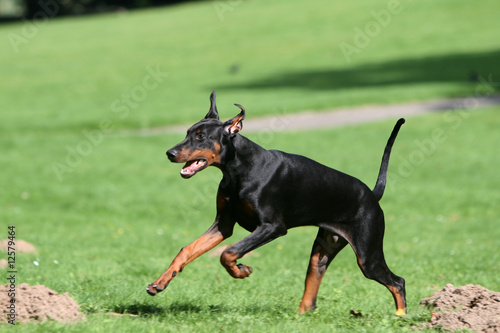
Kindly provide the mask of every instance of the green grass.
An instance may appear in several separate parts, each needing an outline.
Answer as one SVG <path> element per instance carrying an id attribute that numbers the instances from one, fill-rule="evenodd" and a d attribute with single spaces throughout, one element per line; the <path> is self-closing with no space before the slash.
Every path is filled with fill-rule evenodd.
<path id="1" fill-rule="evenodd" d="M 187 182 L 179 176 L 180 165 L 171 165 L 164 156 L 164 151 L 182 138 L 182 134 L 148 137 L 106 137 L 81 164 L 58 181 L 51 162 L 61 158 L 55 146 L 74 145 L 82 139 L 78 133 L 54 133 L 13 138 L 2 137 L 0 144 L 3 148 L 2 169 L 11 171 L 1 174 L 2 234 L 6 235 L 6 225 L 16 225 L 17 237 L 36 244 L 39 254 L 18 254 L 18 281 L 45 285 L 60 292 L 67 292 L 80 303 L 88 321 L 70 326 L 54 323 L 17 327 L 22 331 L 176 331 L 181 330 L 211 332 L 222 329 L 232 332 L 279 331 L 283 330 L 313 332 L 340 331 L 401 332 L 428 320 L 431 314 L 419 305 L 419 300 L 449 283 L 456 285 L 479 284 L 493 290 L 500 290 L 498 207 L 500 179 L 494 166 L 500 163 L 498 154 L 493 153 L 500 138 L 498 108 L 465 112 L 463 117 L 456 113 L 437 114 L 408 119 L 395 145 L 389 172 L 390 178 L 387 191 L 382 201 L 387 223 L 385 250 L 389 266 L 407 281 L 409 315 L 402 319 L 395 317 L 392 298 L 386 288 L 364 278 L 358 268 L 352 250 L 348 248 L 341 253 L 327 272 L 320 291 L 317 311 L 303 316 L 297 315 L 310 248 L 317 230 L 311 227 L 293 229 L 287 235 L 255 251 L 254 255 L 241 261 L 254 267 L 253 276 L 244 280 L 235 280 L 229 277 L 217 258 L 205 255 L 193 262 L 171 284 L 165 292 L 152 298 L 143 289 L 162 272 L 181 248 L 196 238 L 211 225 L 214 214 L 214 197 L 219 175 L 217 169 L 208 169 Z M 384 144 L 394 122 L 387 122 L 329 130 L 247 136 L 269 147 L 306 155 L 358 177 L 373 187 Z M 436 128 L 444 133 L 439 142 L 429 143 Z M 229 243 L 241 239 L 247 233 L 238 228 Z M 107 312 L 139 315 L 122 317 L 108 316 Z M 349 314 L 351 308 L 364 314 L 359 318 Z"/>
<path id="2" fill-rule="evenodd" d="M 27 22 L 0 25 L 0 98 L 2 102 L 0 130 L 0 238 L 7 237 L 7 225 L 15 225 L 18 238 L 34 243 L 39 254 L 17 254 L 18 283 L 42 284 L 76 298 L 88 320 L 74 325 L 51 323 L 15 327 L 18 331 L 105 332 L 168 331 L 291 332 L 402 332 L 431 318 L 428 310 L 419 307 L 419 300 L 449 283 L 460 285 L 475 283 L 500 291 L 498 210 L 500 179 L 498 174 L 499 108 L 430 115 L 408 119 L 396 141 L 390 167 L 388 188 L 382 202 L 387 222 L 385 249 L 389 267 L 407 280 L 409 316 L 395 318 L 392 298 L 385 288 L 362 277 L 350 248 L 337 257 L 324 278 L 315 313 L 297 315 L 309 253 L 316 232 L 315 228 L 297 228 L 241 261 L 255 268 L 251 277 L 242 281 L 230 278 L 217 259 L 206 254 L 188 266 L 165 292 L 152 299 L 144 290 L 168 265 L 179 249 L 194 240 L 211 225 L 215 211 L 214 195 L 221 175 L 210 168 L 187 182 L 179 177 L 180 165 L 171 165 L 163 153 L 183 138 L 178 133 L 147 137 L 118 135 L 118 128 L 138 128 L 196 121 L 207 112 L 209 91 L 217 88 L 219 109 L 223 118 L 233 117 L 237 109 L 224 110 L 236 101 L 246 106 L 249 118 L 267 114 L 370 103 L 388 103 L 444 97 L 493 93 L 497 86 L 468 81 L 471 72 L 498 82 L 498 2 L 439 1 L 402 2 L 403 10 L 348 63 L 338 44 L 353 41 L 356 26 L 362 29 L 373 20 L 370 12 L 387 8 L 386 0 L 345 3 L 322 1 L 243 1 L 220 18 L 211 1 L 143 11 L 78 18 L 54 19 L 39 25 L 31 37 L 15 51 L 8 39 L 27 32 Z M 355 176 L 373 187 L 383 148 L 394 122 L 383 122 L 337 129 L 290 133 L 255 133 L 247 135 L 266 147 L 302 154 Z M 239 228 L 229 241 L 236 242 L 247 234 Z M 150 70 L 165 73 L 152 81 Z M 350 316 L 351 309 L 361 312 L 363 317 Z M 123 317 L 109 316 L 107 312 L 125 313 Z M 236 64 L 238 72 L 229 71 Z"/>
<path id="3" fill-rule="evenodd" d="M 111 118 L 115 127 L 144 127 L 195 121 L 208 107 L 208 96 L 213 88 L 219 93 L 219 103 L 223 110 L 234 103 L 244 104 L 252 115 L 261 115 L 283 109 L 292 112 L 308 109 L 322 110 L 337 106 L 373 103 L 387 103 L 474 94 L 478 82 L 469 81 L 471 73 L 497 81 L 500 73 L 497 65 L 500 49 L 497 42 L 500 23 L 496 14 L 500 8 L 498 1 L 490 0 L 473 3 L 469 1 L 402 1 L 397 14 L 392 14 L 385 24 L 370 34 L 369 41 L 347 60 L 340 46 L 343 42 L 357 47 L 357 28 L 364 32 L 376 23 L 373 13 L 386 12 L 389 1 L 334 2 L 330 1 L 273 1 L 230 2 L 233 9 L 219 14 L 212 0 L 164 8 L 79 18 L 52 19 L 32 26 L 24 22 L 0 26 L 1 45 L 0 50 L 0 99 L 2 103 L 1 131 L 37 128 L 43 130 L 97 127 L 103 117 Z M 144 78 L 149 75 L 147 67 L 166 74 L 157 82 L 148 80 L 150 89 L 140 91 Z M 230 70 L 235 66 L 240 69 L 235 73 Z"/>

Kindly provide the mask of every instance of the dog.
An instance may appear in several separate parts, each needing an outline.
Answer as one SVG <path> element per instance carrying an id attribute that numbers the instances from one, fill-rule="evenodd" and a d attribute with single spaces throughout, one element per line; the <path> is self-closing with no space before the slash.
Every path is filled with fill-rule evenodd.
<path id="1" fill-rule="evenodd" d="M 189 263 L 231 236 L 236 222 L 251 234 L 225 249 L 219 261 L 232 277 L 242 279 L 252 274 L 252 267 L 236 262 L 247 253 L 287 233 L 288 229 L 301 226 L 317 226 L 319 230 L 313 245 L 305 282 L 305 290 L 299 308 L 299 314 L 316 309 L 316 298 L 321 281 L 330 263 L 348 243 L 354 250 L 359 267 L 366 278 L 374 280 L 387 287 L 394 298 L 397 316 L 406 315 L 405 280 L 391 272 L 386 263 L 383 251 L 384 215 L 379 203 L 385 190 L 390 153 L 398 132 L 405 120 L 401 118 L 397 122 L 386 145 L 376 184 L 373 191 L 358 179 L 319 163 L 306 157 L 275 150 L 267 150 L 240 134 L 245 116 L 245 109 L 240 104 L 235 104 L 242 112 L 225 122 L 220 121 L 216 105 L 216 95 L 213 91 L 210 97 L 210 108 L 204 119 L 190 127 L 184 140 L 166 152 L 170 162 L 185 163 L 179 174 L 184 178 L 190 178 L 210 165 L 222 170 L 223 177 L 218 188 L 216 200 L 217 211 L 214 223 L 203 235 L 182 249 L 165 272 L 145 289 L 153 296 L 165 289 L 173 278 Z"/>

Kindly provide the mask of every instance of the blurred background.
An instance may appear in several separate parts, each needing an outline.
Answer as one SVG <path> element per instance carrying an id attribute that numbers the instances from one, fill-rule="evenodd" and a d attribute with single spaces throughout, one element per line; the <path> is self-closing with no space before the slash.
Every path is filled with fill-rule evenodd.
<path id="1" fill-rule="evenodd" d="M 200 323 L 209 331 L 249 327 L 264 331 L 316 331 L 400 331 L 428 320 L 428 311 L 419 307 L 419 300 L 448 283 L 458 285 L 477 283 L 494 290 L 500 290 L 498 204 L 500 200 L 499 105 L 483 107 L 477 103 L 482 98 L 498 98 L 500 87 L 500 2 L 496 0 L 370 0 L 348 1 L 209 0 L 205 1 L 0 0 L 0 239 L 5 237 L 8 225 L 16 225 L 17 237 L 33 244 L 39 253 L 18 255 L 19 282 L 42 284 L 61 292 L 69 292 L 93 319 L 72 329 L 79 331 L 153 329 L 157 326 L 201 332 Z M 206 115 L 211 91 L 216 89 L 218 110 L 223 120 L 238 114 L 234 102 L 245 106 L 247 120 L 271 115 L 277 122 L 259 132 L 241 132 L 264 146 L 305 155 L 352 175 L 373 187 L 386 140 L 397 118 L 331 129 L 278 132 L 287 125 L 278 121 L 285 116 L 309 110 L 320 116 L 327 111 L 372 106 L 402 105 L 455 98 L 453 106 L 422 116 L 408 118 L 398 137 L 391 158 L 388 187 L 382 203 L 387 221 L 385 250 L 389 267 L 407 280 L 410 319 L 404 322 L 384 315 L 393 313 L 393 304 L 388 291 L 361 276 L 351 249 L 343 250 L 323 281 L 319 310 L 313 315 L 290 319 L 299 303 L 310 250 L 317 230 L 302 227 L 259 250 L 243 262 L 256 268 L 250 280 L 232 281 L 214 258 L 200 257 L 169 287 L 168 296 L 149 297 L 144 290 L 164 269 L 181 248 L 200 236 L 212 223 L 215 213 L 215 195 L 221 172 L 209 168 L 187 182 L 179 177 L 180 165 L 170 164 L 164 152 L 183 139 L 185 128 Z M 143 316 L 141 322 L 97 315 L 109 311 Z M 237 228 L 229 243 L 242 239 L 247 233 Z M 352 308 L 367 315 L 351 321 Z M 165 129 L 178 124 L 181 133 Z"/>
<path id="2" fill-rule="evenodd" d="M 5 20 L 10 19 L 14 20 L 24 18 L 32 19 L 37 17 L 42 11 L 46 11 L 52 5 L 57 4 L 58 10 L 53 12 L 53 17 L 57 16 L 78 15 L 92 14 L 116 11 L 121 10 L 160 6 L 178 3 L 188 1 L 176 0 L 88 0 L 66 1 L 48 1 L 26 0 L 2 0 L 0 4 L 0 18 Z"/>
<path id="3" fill-rule="evenodd" d="M 23 116 L 37 119 L 37 126 L 97 126 L 104 115 L 111 115 L 115 127 L 148 127 L 174 123 L 187 123 L 199 118 L 200 109 L 212 90 L 218 91 L 221 105 L 244 104 L 252 117 L 283 110 L 290 112 L 309 110 L 325 110 L 346 105 L 383 104 L 494 93 L 498 91 L 499 59 L 497 3 L 491 0 L 475 4 L 465 1 L 399 1 L 333 2 L 316 0 L 311 2 L 291 1 L 195 1 L 166 6 L 156 1 L 70 1 L 48 0 L 11 2 L 2 0 L 2 8 L 19 8 L 20 20 L 4 22 L 0 28 L 3 37 L 0 58 L 3 62 L 1 92 L 6 99 L 3 108 L 11 126 Z M 163 73 L 153 82 L 143 82 L 150 72 Z M 76 15 L 91 12 L 104 12 L 96 15 Z"/>

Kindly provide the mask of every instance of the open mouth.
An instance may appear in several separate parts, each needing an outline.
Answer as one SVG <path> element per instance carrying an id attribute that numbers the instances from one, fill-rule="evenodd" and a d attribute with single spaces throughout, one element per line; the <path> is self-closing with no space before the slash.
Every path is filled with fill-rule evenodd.
<path id="1" fill-rule="evenodd" d="M 190 161 L 189 161 L 185 164 L 180 173 L 183 178 L 189 178 L 191 177 L 199 171 L 205 168 L 208 164 L 207 160 L 203 159 L 198 159 Z"/>

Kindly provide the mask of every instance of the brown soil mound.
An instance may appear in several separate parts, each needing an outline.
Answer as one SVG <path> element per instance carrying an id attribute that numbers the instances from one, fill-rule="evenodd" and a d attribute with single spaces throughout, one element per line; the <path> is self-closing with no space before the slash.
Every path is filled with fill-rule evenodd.
<path id="1" fill-rule="evenodd" d="M 487 332 L 489 333 L 500 332 L 500 292 L 491 291 L 479 285 L 469 285 L 458 287 L 448 284 L 445 288 L 433 294 L 429 297 L 421 300 L 420 304 L 429 306 L 433 308 L 431 321 L 426 326 L 433 327 L 440 326 L 444 329 L 451 330 L 459 330 L 468 329 L 477 332 Z"/>
<path id="2" fill-rule="evenodd" d="M 66 293 L 60 295 L 56 292 L 42 285 L 30 286 L 23 282 L 15 287 L 15 317 L 15 322 L 41 322 L 49 319 L 65 323 L 80 321 L 85 319 L 84 315 L 79 311 L 79 305 Z M 3 313 L 0 319 L 0 323 L 6 323 L 10 319 L 7 314 L 10 314 L 11 298 L 9 295 L 11 287 L 9 284 L 0 286 L 0 307 Z"/>
<path id="3" fill-rule="evenodd" d="M 16 251 L 16 252 L 29 253 L 35 253 L 37 252 L 35 246 L 23 240 L 16 239 L 14 240 L 15 244 L 15 245 L 11 246 L 14 247 Z M 8 245 L 9 239 L 5 239 L 0 241 L 0 250 L 5 251 L 9 250 L 8 249 Z"/>

